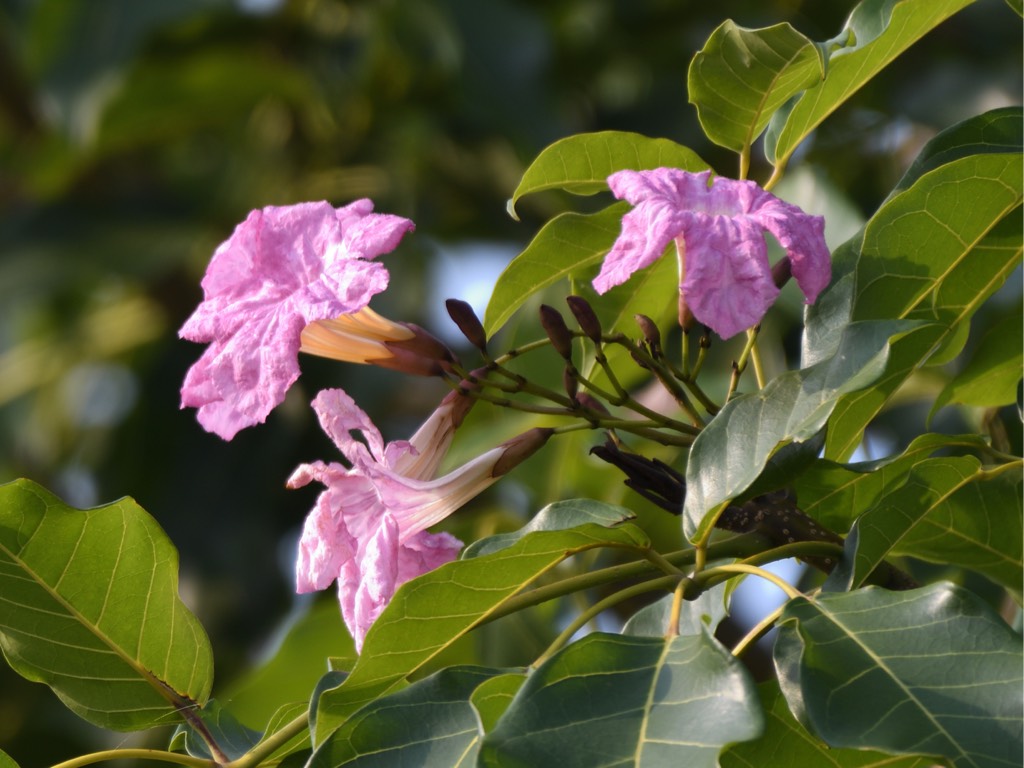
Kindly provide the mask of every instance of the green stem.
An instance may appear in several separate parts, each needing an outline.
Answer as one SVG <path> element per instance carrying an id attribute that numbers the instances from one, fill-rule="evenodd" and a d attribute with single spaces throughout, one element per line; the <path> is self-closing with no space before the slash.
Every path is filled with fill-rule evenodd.
<path id="1" fill-rule="evenodd" d="M 720 574 L 743 574 L 756 575 L 772 583 L 785 593 L 789 599 L 799 598 L 802 594 L 782 578 L 762 568 L 744 563 L 734 563 L 717 566 L 706 570 L 694 579 L 700 583 L 710 585 Z"/>
<path id="2" fill-rule="evenodd" d="M 782 614 L 786 606 L 784 604 L 771 612 L 759 622 L 736 644 L 732 650 L 732 654 L 737 657 L 741 655 L 749 646 L 755 642 L 770 629 Z"/>
<path id="3" fill-rule="evenodd" d="M 486 623 L 536 605 L 576 592 L 631 578 L 643 577 L 657 573 L 659 569 L 648 560 L 641 560 L 592 571 L 557 581 L 517 595 L 507 600 L 481 623 Z M 768 541 L 758 533 L 744 533 L 716 542 L 708 547 L 708 552 L 712 558 L 747 557 L 763 551 Z M 696 550 L 687 548 L 662 555 L 665 561 L 677 567 L 694 563 Z"/>
<path id="4" fill-rule="evenodd" d="M 131 748 L 106 750 L 87 754 L 56 764 L 51 768 L 76 768 L 97 763 L 125 759 L 134 759 L 158 761 L 178 764 L 195 768 L 215 768 L 218 764 L 210 759 L 195 757 L 189 755 L 152 749 Z"/>
<path id="5" fill-rule="evenodd" d="M 257 765 L 304 730 L 309 727 L 309 710 L 286 724 L 270 736 L 266 738 L 246 753 L 234 761 L 227 764 L 223 768 L 246 768 Z"/>
<path id="6" fill-rule="evenodd" d="M 530 666 L 535 669 L 566 645 L 577 632 L 590 621 L 601 613 L 623 601 L 644 593 L 656 590 L 667 589 L 680 581 L 680 576 L 665 576 L 660 578 L 649 580 L 618 591 L 595 603 L 577 617 Z"/>

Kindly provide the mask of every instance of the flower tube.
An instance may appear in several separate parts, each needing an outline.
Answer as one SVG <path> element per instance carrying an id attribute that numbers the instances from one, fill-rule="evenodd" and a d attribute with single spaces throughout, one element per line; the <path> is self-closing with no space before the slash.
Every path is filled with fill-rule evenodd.
<path id="1" fill-rule="evenodd" d="M 458 425 L 474 401 L 464 393 L 452 392 L 410 440 L 385 443 L 376 427 L 347 394 L 337 389 L 322 391 L 312 403 L 324 429 L 351 465 L 317 462 L 298 466 L 287 485 L 294 489 L 315 481 L 325 486 L 304 525 L 297 559 L 297 591 L 306 592 L 323 589 L 336 580 L 343 617 L 360 651 L 367 631 L 403 583 L 454 559 L 463 543 L 448 533 L 429 533 L 426 529 L 443 520 L 540 447 L 550 435 L 550 430 L 535 429 L 488 451 L 446 475 L 432 480 Z M 361 432 L 363 441 L 353 437 L 352 431 Z"/>

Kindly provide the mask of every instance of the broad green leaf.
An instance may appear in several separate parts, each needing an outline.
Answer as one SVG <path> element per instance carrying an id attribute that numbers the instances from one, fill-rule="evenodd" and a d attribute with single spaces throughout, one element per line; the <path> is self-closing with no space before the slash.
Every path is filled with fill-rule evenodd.
<path id="1" fill-rule="evenodd" d="M 782 616 L 775 656 L 781 687 L 792 710 L 807 728 L 834 748 L 875 749 L 897 754 L 932 755 L 947 759 L 953 767 L 994 768 L 1018 764 L 1024 745 L 1021 734 L 1024 655 L 1021 640 L 980 598 L 960 587 L 941 582 L 915 591 L 893 592 L 873 587 L 850 593 L 834 593 L 791 601 Z"/>
<path id="2" fill-rule="evenodd" d="M 490 554 L 450 563 L 404 584 L 368 633 L 360 656 L 351 673 L 341 685 L 325 692 L 319 697 L 315 730 L 319 740 L 360 707 L 400 685 L 406 677 L 421 669 L 447 647 L 499 610 L 504 603 L 533 581 L 576 553 L 603 546 L 647 547 L 651 543 L 640 529 L 628 523 L 609 528 L 589 523 L 573 529 L 561 531 L 539 531 L 526 535 L 509 547 Z"/>
<path id="3" fill-rule="evenodd" d="M 479 716 L 482 730 L 486 733 L 492 730 L 513 699 L 515 695 L 525 682 L 528 676 L 524 673 L 507 673 L 490 678 L 479 685 L 474 691 L 470 699 Z"/>
<path id="4" fill-rule="evenodd" d="M 997 406 L 1013 403 L 1016 399 L 1017 384 L 1021 380 L 1024 367 L 1024 322 L 1019 309 L 1004 317 L 991 328 L 980 341 L 971 359 L 960 372 L 946 385 L 933 404 L 930 416 L 949 403 L 961 403 L 980 406 Z"/>
<path id="5" fill-rule="evenodd" d="M 857 587 L 887 556 L 904 554 L 922 559 L 976 570 L 1008 588 L 1017 590 L 1024 581 L 1022 562 L 1022 485 L 1021 465 L 1016 463 L 985 471 L 975 457 L 930 458 L 915 465 L 905 483 L 884 497 L 858 519 L 846 542 L 846 553 L 830 579 L 835 588 L 847 590 Z"/>
<path id="6" fill-rule="evenodd" d="M 589 499 L 573 499 L 553 503 L 544 507 L 525 525 L 516 531 L 502 534 L 497 534 L 474 542 L 467 546 L 461 555 L 461 559 L 469 559 L 493 553 L 508 548 L 528 534 L 539 531 L 561 531 L 590 523 L 610 528 L 636 518 L 635 513 L 623 507 Z"/>
<path id="7" fill-rule="evenodd" d="M 444 669 L 397 692 L 368 704 L 352 716 L 314 751 L 307 768 L 337 768 L 341 766 L 379 767 L 406 765 L 421 768 L 453 768 L 474 766 L 481 734 L 476 712 L 469 699 L 480 685 L 501 671 L 474 667 L 459 666 Z"/>
<path id="8" fill-rule="evenodd" d="M 852 13 L 838 39 L 848 43 L 837 49 L 830 49 L 825 78 L 820 84 L 807 90 L 772 118 L 765 140 L 766 157 L 777 167 L 784 166 L 795 149 L 820 123 L 912 44 L 950 16 L 970 4 L 973 0 L 863 0 Z"/>
<path id="9" fill-rule="evenodd" d="M 714 31 L 701 51 L 696 54 L 689 67 L 687 84 L 690 103 L 696 106 L 700 122 L 710 140 L 736 152 L 746 151 L 765 128 L 774 112 L 794 95 L 821 81 L 824 76 L 823 54 L 815 44 L 787 23 L 760 29 L 745 29 L 728 19 Z"/>
<path id="10" fill-rule="evenodd" d="M 793 716 L 776 682 L 772 681 L 759 686 L 766 722 L 765 732 L 758 739 L 731 746 L 724 751 L 720 759 L 721 768 L 814 768 L 822 766 L 826 768 L 933 768 L 935 762 L 929 758 L 913 757 L 895 758 L 888 754 L 871 751 L 831 748 L 806 731 Z"/>
<path id="11" fill-rule="evenodd" d="M 719 511 L 727 503 L 748 488 L 758 476 L 769 458 L 783 442 L 808 440 L 822 427 L 840 396 L 871 384 L 884 369 L 890 337 L 906 329 L 906 324 L 895 322 L 854 323 L 846 329 L 833 356 L 807 368 L 782 374 L 757 392 L 737 397 L 730 401 L 703 430 L 692 446 L 686 472 L 687 489 L 684 510 L 684 532 L 691 541 L 696 541 L 708 533 Z"/>
<path id="12" fill-rule="evenodd" d="M 47 490 L 25 479 L 0 486 L 0 646 L 12 667 L 25 678 L 48 684 L 70 709 L 87 721 L 113 730 L 135 730 L 182 721 L 184 714 L 206 702 L 212 682 L 212 653 L 204 630 L 178 597 L 177 551 L 153 519 L 130 498 L 87 511 L 71 508 Z"/>
<path id="13" fill-rule="evenodd" d="M 726 582 L 707 590 L 694 600 L 687 600 L 682 603 L 677 630 L 679 635 L 698 635 L 706 628 L 714 633 L 719 623 L 727 616 L 726 603 Z M 623 635 L 655 637 L 665 637 L 668 633 L 674 598 L 674 594 L 668 594 L 639 610 L 626 623 L 622 630 Z"/>
<path id="14" fill-rule="evenodd" d="M 826 445 L 828 458 L 847 458 L 859 442 L 864 428 L 904 381 L 959 330 L 983 302 L 1002 285 L 1021 259 L 1020 209 L 1022 194 L 1020 154 L 974 155 L 955 160 L 921 176 L 910 188 L 889 200 L 867 224 L 857 271 L 857 284 L 853 314 L 855 320 L 890 317 L 926 320 L 929 324 L 894 343 L 885 374 L 873 388 L 844 398 L 835 409 Z"/>
<path id="15" fill-rule="evenodd" d="M 543 288 L 599 263 L 611 247 L 621 228 L 621 218 L 630 207 L 624 203 L 617 203 L 595 214 L 564 213 L 556 217 L 543 226 L 524 251 L 512 260 L 498 278 L 485 312 L 484 324 L 487 335 L 491 336 L 504 325 L 516 310 L 530 297 Z"/>
<path id="16" fill-rule="evenodd" d="M 693 151 L 668 139 L 647 137 L 636 133 L 615 131 L 571 135 L 543 149 L 526 171 L 508 203 L 509 214 L 516 220 L 515 204 L 524 195 L 547 190 L 558 189 L 581 195 L 590 195 L 607 189 L 607 177 L 618 170 L 648 170 L 661 167 L 673 167 L 695 172 L 707 169 L 708 165 Z"/>
<path id="17" fill-rule="evenodd" d="M 210 700 L 203 708 L 196 713 L 206 732 L 215 742 L 223 755 L 230 760 L 236 760 L 253 748 L 261 739 L 261 733 L 246 727 L 216 700 Z M 214 759 L 207 743 L 190 725 L 179 725 L 170 742 L 170 750 L 185 750 L 189 755 L 210 759 Z"/>
<path id="18" fill-rule="evenodd" d="M 1005 0 L 1010 7 L 1010 8 L 1020 16 L 1024 17 L 1024 0 Z"/>
<path id="19" fill-rule="evenodd" d="M 682 765 L 716 767 L 718 754 L 723 745 L 756 737 L 762 730 L 762 716 L 753 684 L 744 666 L 705 631 L 697 635 L 665 639 L 593 633 L 559 651 L 530 675 L 493 731 L 485 735 L 479 760 L 483 766 L 649 766 Z"/>
<path id="20" fill-rule="evenodd" d="M 17 764 L 7 753 L 0 749 L 0 768 L 19 768 Z"/>
<path id="21" fill-rule="evenodd" d="M 856 518 L 875 505 L 883 495 L 902 484 L 913 466 L 939 450 L 961 449 L 983 451 L 988 448 L 987 443 L 978 435 L 960 435 L 924 434 L 915 438 L 902 454 L 880 460 L 843 464 L 823 459 L 815 461 L 796 481 L 797 498 L 801 509 L 830 529 L 842 533 L 848 531 Z"/>
<path id="22" fill-rule="evenodd" d="M 950 162 L 973 155 L 988 154 L 1005 154 L 1019 152 L 1024 144 L 1024 113 L 1019 105 L 996 109 L 970 118 L 947 128 L 928 141 L 898 183 L 889 198 L 907 189 L 924 174 Z"/>

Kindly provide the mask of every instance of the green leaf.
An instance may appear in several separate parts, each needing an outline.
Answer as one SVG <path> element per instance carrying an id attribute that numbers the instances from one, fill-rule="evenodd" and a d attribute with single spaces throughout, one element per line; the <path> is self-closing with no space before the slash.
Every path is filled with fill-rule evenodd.
<path id="1" fill-rule="evenodd" d="M 17 764 L 7 753 L 0 749 L 0 768 L 19 768 Z"/>
<path id="2" fill-rule="evenodd" d="M 905 554 L 918 558 L 972 569 L 1011 589 L 1018 589 L 1024 581 L 1024 564 L 1022 560 L 1022 491 L 1023 487 L 1020 463 L 1006 465 L 992 470 L 984 470 L 976 458 L 968 456 L 929 459 L 914 466 L 905 483 L 887 495 L 858 519 L 846 542 L 846 553 L 830 579 L 830 585 L 846 590 L 859 586 L 887 556 Z"/>
<path id="3" fill-rule="evenodd" d="M 766 126 L 771 116 L 791 97 L 818 82 L 825 76 L 823 54 L 815 44 L 787 23 L 761 29 L 745 29 L 728 20 L 717 28 L 691 62 L 688 73 L 689 102 L 696 106 L 700 121 L 710 141 L 738 152 L 747 151 Z"/>
<path id="4" fill-rule="evenodd" d="M 476 541 L 467 546 L 461 555 L 461 559 L 469 559 L 498 552 L 511 546 L 527 535 L 539 531 L 561 531 L 590 523 L 610 528 L 636 518 L 635 513 L 624 507 L 590 499 L 573 499 L 553 503 L 544 507 L 525 525 L 516 531 L 502 534 L 493 535 Z"/>
<path id="5" fill-rule="evenodd" d="M 833 356 L 807 368 L 782 374 L 757 392 L 737 397 L 730 401 L 703 430 L 692 446 L 686 472 L 687 491 L 684 507 L 684 531 L 691 541 L 697 541 L 709 532 L 719 509 L 746 489 L 758 476 L 769 458 L 783 442 L 808 440 L 822 427 L 840 396 L 871 384 L 884 369 L 891 337 L 907 328 L 906 324 L 895 322 L 855 323 L 847 327 Z"/>
<path id="6" fill-rule="evenodd" d="M 731 746 L 722 753 L 720 760 L 721 768 L 770 768 L 828 766 L 832 768 L 932 768 L 935 762 L 927 758 L 914 757 L 896 758 L 884 753 L 860 750 L 831 748 L 807 732 L 793 716 L 776 682 L 772 681 L 759 686 L 766 722 L 765 732 L 758 739 Z"/>
<path id="7" fill-rule="evenodd" d="M 848 457 L 859 442 L 864 428 L 904 381 L 959 330 L 983 302 L 1001 286 L 1019 262 L 1021 254 L 1020 206 L 1022 197 L 1021 154 L 985 154 L 957 159 L 923 175 L 908 189 L 889 200 L 867 224 L 857 268 L 857 285 L 853 314 L 854 320 L 893 317 L 927 320 L 930 324 L 894 343 L 885 375 L 870 389 L 847 397 L 835 408 L 826 445 L 826 455 L 831 458 Z"/>
<path id="8" fill-rule="evenodd" d="M 816 461 L 796 480 L 796 490 L 801 510 L 836 532 L 846 532 L 858 516 L 875 505 L 882 496 L 905 482 L 907 475 L 914 466 L 938 450 L 967 449 L 978 451 L 988 450 L 988 444 L 978 435 L 923 434 L 914 439 L 904 452 L 896 456 L 874 461 L 844 464 L 822 459 Z"/>
<path id="9" fill-rule="evenodd" d="M 974 0 L 863 0 L 854 10 L 837 39 L 848 43 L 836 49 L 830 48 L 825 78 L 821 84 L 807 90 L 772 118 L 765 141 L 766 156 L 776 167 L 784 166 L 797 146 L 826 118 L 907 48 L 948 17 L 970 4 Z"/>
<path id="10" fill-rule="evenodd" d="M 515 205 L 520 198 L 528 194 L 547 190 L 558 189 L 581 195 L 588 195 L 607 190 L 607 177 L 618 170 L 648 170 L 661 167 L 673 167 L 695 172 L 705 170 L 709 167 L 698 155 L 688 148 L 664 138 L 650 138 L 636 133 L 616 131 L 607 131 L 569 136 L 543 149 L 527 169 L 508 203 L 509 214 L 516 220 Z"/>
<path id="11" fill-rule="evenodd" d="M 491 678 L 480 684 L 471 696 L 471 702 L 479 715 L 482 729 L 486 733 L 492 730 L 513 699 L 515 695 L 528 678 L 524 672 L 503 674 Z"/>
<path id="12" fill-rule="evenodd" d="M 617 203 L 595 214 L 564 213 L 549 221 L 536 235 L 526 249 L 512 260 L 498 278 L 485 312 L 484 323 L 487 335 L 491 336 L 505 324 L 516 310 L 530 297 L 542 289 L 558 281 L 599 263 L 611 247 L 621 228 L 621 218 L 630 207 L 625 203 Z"/>
<path id="13" fill-rule="evenodd" d="M 499 671 L 474 667 L 456 666 L 447 668 L 388 696 L 378 699 L 359 710 L 317 748 L 308 764 L 308 768 L 337 768 L 341 766 L 382 767 L 405 765 L 426 768 L 449 768 L 474 765 L 479 746 L 480 728 L 476 712 L 470 701 L 473 691 Z"/>
<path id="14" fill-rule="evenodd" d="M 362 652 L 351 673 L 339 687 L 323 692 L 318 701 L 315 731 L 319 740 L 360 707 L 400 685 L 405 678 L 419 670 L 455 641 L 486 620 L 531 582 L 574 554 L 590 549 L 607 546 L 647 547 L 651 543 L 640 529 L 629 523 L 610 528 L 590 523 L 565 531 L 539 531 L 526 535 L 509 547 L 493 553 L 446 564 L 403 585 L 367 634 Z"/>
<path id="15" fill-rule="evenodd" d="M 1007 4 L 1012 10 L 1018 14 L 1018 16 L 1024 17 L 1024 0 L 1006 0 Z"/>
<path id="16" fill-rule="evenodd" d="M 979 343 L 973 356 L 960 373 L 947 384 L 936 399 L 930 411 L 930 417 L 950 402 L 981 406 L 998 406 L 1013 403 L 1016 399 L 1017 384 L 1021 379 L 1024 366 L 1024 322 L 1019 308 L 992 326 Z"/>
<path id="17" fill-rule="evenodd" d="M 204 630 L 178 597 L 177 551 L 153 519 L 130 498 L 84 512 L 68 506 L 32 481 L 20 480 L 0 486 L 0 644 L 11 667 L 26 678 L 48 684 L 70 709 L 91 723 L 115 730 L 135 730 L 182 721 L 182 714 L 206 702 L 212 682 L 212 653 Z"/>
<path id="18" fill-rule="evenodd" d="M 253 748 L 261 739 L 260 732 L 247 728 L 238 721 L 231 712 L 223 708 L 219 701 L 210 700 L 197 714 L 205 729 L 226 757 L 232 760 L 239 758 Z M 170 742 L 170 750 L 184 749 L 191 756 L 213 759 L 207 743 L 191 726 L 182 724 L 178 726 Z"/>
<path id="19" fill-rule="evenodd" d="M 928 141 L 898 183 L 889 197 L 907 189 L 923 175 L 953 161 L 973 155 L 990 154 L 1005 154 L 1019 152 L 1024 144 L 1024 112 L 1018 105 L 996 109 L 968 119 L 947 128 Z"/>
<path id="20" fill-rule="evenodd" d="M 790 706 L 809 730 L 835 748 L 876 749 L 897 754 L 934 755 L 949 760 L 954 767 L 992 768 L 1018 764 L 1022 750 L 1022 640 L 977 595 L 957 586 L 942 582 L 918 590 L 892 592 L 873 587 L 850 593 L 835 593 L 790 601 L 783 615 L 775 655 L 780 684 Z"/>
<path id="21" fill-rule="evenodd" d="M 716 767 L 719 750 L 726 744 L 756 737 L 764 725 L 753 685 L 743 665 L 705 631 L 700 634 L 664 639 L 593 633 L 559 651 L 532 673 L 492 732 L 485 735 L 479 761 L 485 766 L 648 766 L 681 765 Z"/>
<path id="22" fill-rule="evenodd" d="M 679 635 L 698 635 L 706 628 L 713 632 L 727 614 L 726 605 L 726 591 L 727 583 L 723 583 L 705 591 L 694 600 L 687 600 L 682 603 L 677 628 Z M 667 594 L 638 611 L 628 620 L 622 630 L 623 635 L 655 637 L 665 637 L 668 633 L 674 598 L 674 594 Z"/>

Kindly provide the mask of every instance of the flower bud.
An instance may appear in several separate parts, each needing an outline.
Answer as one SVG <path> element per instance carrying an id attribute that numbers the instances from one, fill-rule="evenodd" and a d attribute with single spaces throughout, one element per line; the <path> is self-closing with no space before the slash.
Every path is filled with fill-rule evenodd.
<path id="1" fill-rule="evenodd" d="M 554 432 L 552 428 L 533 428 L 502 444 L 505 449 L 501 456 L 495 463 L 491 471 L 492 477 L 498 477 L 507 473 L 542 447 Z"/>
<path id="2" fill-rule="evenodd" d="M 598 317 L 589 303 L 580 296 L 571 295 L 566 297 L 566 301 L 581 329 L 595 344 L 601 344 L 602 330 Z"/>
<path id="3" fill-rule="evenodd" d="M 581 406 L 586 409 L 594 411 L 603 415 L 611 415 L 604 404 L 587 392 L 580 392 L 575 397 L 576 402 Z"/>
<path id="4" fill-rule="evenodd" d="M 661 337 L 659 329 L 652 319 L 645 315 L 637 313 L 634 317 L 639 326 L 650 349 L 652 354 L 656 357 L 660 356 L 661 350 Z"/>
<path id="5" fill-rule="evenodd" d="M 789 280 L 792 276 L 792 265 L 789 256 L 785 256 L 772 267 L 771 273 L 773 281 L 776 286 L 781 289 Z"/>
<path id="6" fill-rule="evenodd" d="M 417 325 L 410 323 L 400 323 L 412 333 L 411 338 L 391 341 L 383 341 L 384 345 L 391 354 L 392 358 L 381 360 L 371 360 L 372 364 L 410 373 L 420 373 L 420 375 L 441 375 L 450 368 L 451 363 L 457 363 L 457 358 L 445 344 Z"/>
<path id="7" fill-rule="evenodd" d="M 540 308 L 540 322 L 557 352 L 566 360 L 571 360 L 572 348 L 572 334 L 567 327 L 561 314 L 551 306 L 542 304 Z"/>
<path id="8" fill-rule="evenodd" d="M 469 342 L 482 352 L 486 353 L 486 336 L 483 326 L 472 308 L 467 302 L 456 299 L 447 299 L 445 303 L 448 314 Z"/>
<path id="9" fill-rule="evenodd" d="M 573 365 L 569 364 L 565 368 L 563 372 L 563 385 L 566 392 L 570 399 L 575 399 L 578 389 L 578 383 L 577 371 Z"/>
<path id="10" fill-rule="evenodd" d="M 680 289 L 678 301 L 678 322 L 684 333 L 688 333 L 693 328 L 696 323 L 696 319 L 686 302 L 684 294 Z"/>

